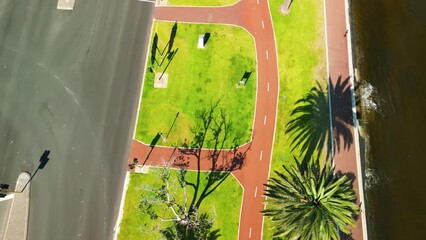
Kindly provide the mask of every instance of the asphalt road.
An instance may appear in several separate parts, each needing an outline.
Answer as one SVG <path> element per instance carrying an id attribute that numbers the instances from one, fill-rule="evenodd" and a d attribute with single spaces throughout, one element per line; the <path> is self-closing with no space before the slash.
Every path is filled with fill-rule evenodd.
<path id="1" fill-rule="evenodd" d="M 34 172 L 45 149 L 50 151 L 50 160 L 44 168 L 38 172 L 31 184 L 29 239 L 111 239 L 117 216 L 136 115 L 152 19 L 154 4 L 132 0 L 95 0 L 89 1 L 77 0 L 75 8 L 72 12 L 56 10 L 57 0 L 1 0 L 0 8 L 0 183 L 9 183 L 12 190 L 20 171 Z"/>

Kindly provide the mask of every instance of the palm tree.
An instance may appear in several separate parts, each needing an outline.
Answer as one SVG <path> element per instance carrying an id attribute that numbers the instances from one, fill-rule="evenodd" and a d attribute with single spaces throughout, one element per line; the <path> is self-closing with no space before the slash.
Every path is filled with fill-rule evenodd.
<path id="1" fill-rule="evenodd" d="M 266 192 L 268 208 L 262 212 L 264 215 L 270 217 L 275 224 L 273 227 L 276 231 L 274 237 L 286 237 L 286 239 L 308 239 L 312 240 L 321 239 L 339 239 L 339 231 L 350 235 L 350 230 L 348 224 L 354 226 L 354 217 L 359 213 L 359 207 L 355 204 L 356 196 L 352 186 L 352 182 L 344 175 L 340 178 L 334 175 L 334 168 L 327 164 L 321 169 L 318 161 L 313 161 L 305 167 L 296 160 L 297 166 L 283 166 L 285 171 L 282 173 L 275 171 L 277 178 L 271 178 L 269 184 L 264 184 L 267 188 Z"/>

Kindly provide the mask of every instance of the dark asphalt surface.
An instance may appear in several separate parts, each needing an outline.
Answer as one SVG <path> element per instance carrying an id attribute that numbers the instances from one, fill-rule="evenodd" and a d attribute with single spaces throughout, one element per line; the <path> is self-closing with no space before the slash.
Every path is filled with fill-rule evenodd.
<path id="1" fill-rule="evenodd" d="M 50 151 L 50 160 L 44 168 L 38 172 L 31 184 L 29 240 L 62 239 L 111 239 L 116 221 L 136 115 L 153 13 L 154 4 L 130 0 L 76 0 L 74 12 L 56 10 L 57 0 L 0 0 L 0 183 L 9 183 L 12 190 L 20 171 L 34 172 L 45 149 Z"/>

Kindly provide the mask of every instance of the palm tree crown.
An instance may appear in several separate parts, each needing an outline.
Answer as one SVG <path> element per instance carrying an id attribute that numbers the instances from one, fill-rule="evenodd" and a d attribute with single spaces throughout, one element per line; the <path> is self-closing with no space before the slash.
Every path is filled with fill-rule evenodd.
<path id="1" fill-rule="evenodd" d="M 321 169 L 318 161 L 314 161 L 306 165 L 300 165 L 296 160 L 297 166 L 283 167 L 286 172 L 282 173 L 275 171 L 277 178 L 271 178 L 269 184 L 264 184 L 267 188 L 265 195 L 267 198 L 268 209 L 264 210 L 263 214 L 272 218 L 275 223 L 274 228 L 277 230 L 274 236 L 285 236 L 289 239 L 339 239 L 339 231 L 349 234 L 350 232 L 348 224 L 354 226 L 354 217 L 359 211 L 359 207 L 355 204 L 356 196 L 352 186 L 352 181 L 345 176 L 339 177 L 334 176 L 334 168 L 327 164 Z"/>

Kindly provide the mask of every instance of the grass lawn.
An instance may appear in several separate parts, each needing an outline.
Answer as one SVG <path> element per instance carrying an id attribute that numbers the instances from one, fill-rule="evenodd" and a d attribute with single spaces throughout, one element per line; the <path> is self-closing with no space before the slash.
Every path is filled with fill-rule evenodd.
<path id="1" fill-rule="evenodd" d="M 136 139 L 149 144 L 158 132 L 168 133 L 178 111 L 179 115 L 169 134 L 167 142 L 160 144 L 172 146 L 181 146 L 185 139 L 193 139 L 190 129 L 194 126 L 196 111 L 210 106 L 210 104 L 220 100 L 220 107 L 226 111 L 232 130 L 229 143 L 224 147 L 231 148 L 233 138 L 240 139 L 236 143 L 240 145 L 249 141 L 251 137 L 255 103 L 256 85 L 256 66 L 254 42 L 251 36 L 242 28 L 222 25 L 188 24 L 178 23 L 178 29 L 173 45 L 173 49 L 178 49 L 166 72 L 168 76 L 168 88 L 154 88 L 154 73 L 147 72 L 145 80 L 137 127 Z M 156 21 L 152 32 L 158 34 L 158 46 L 161 51 L 166 47 L 174 23 Z M 207 32 L 211 34 L 205 48 L 197 49 L 198 36 Z M 253 71 L 245 87 L 237 87 L 239 81 L 246 71 Z M 163 71 L 167 64 L 167 58 L 160 68 L 154 63 L 157 72 Z M 156 57 L 159 63 L 164 57 L 157 52 Z M 151 66 L 150 55 L 148 66 Z"/>
<path id="2" fill-rule="evenodd" d="M 210 213 L 213 206 L 216 212 L 216 219 L 212 230 L 219 230 L 220 239 L 236 239 L 238 235 L 238 226 L 241 202 L 242 198 L 242 188 L 231 174 L 211 195 L 209 195 L 201 205 L 200 211 Z M 157 187 L 162 183 L 157 174 L 151 169 L 149 174 L 145 175 L 143 174 L 131 173 L 125 201 L 123 218 L 120 227 L 119 240 L 131 240 L 135 239 L 154 240 L 158 240 L 162 235 L 157 231 L 148 233 L 144 232 L 144 224 L 150 221 L 149 216 L 142 214 L 138 207 L 141 199 L 140 197 L 143 192 L 140 188 L 144 186 Z M 188 172 L 187 176 L 189 181 L 194 181 L 197 172 Z M 192 188 L 188 187 L 189 197 L 192 192 Z M 176 177 L 177 170 L 171 171 Z"/>
<path id="3" fill-rule="evenodd" d="M 292 153 L 290 145 L 291 140 L 285 133 L 285 126 L 290 120 L 290 113 L 294 107 L 294 103 L 301 98 L 314 86 L 316 81 L 326 84 L 327 76 L 324 30 L 323 1 L 303 0 L 294 1 L 291 6 L 291 11 L 289 15 L 284 16 L 279 11 L 279 5 L 284 1 L 280 0 L 270 0 L 269 2 L 274 25 L 278 51 L 278 56 L 280 76 L 280 97 L 278 106 L 278 110 L 273 157 L 271 169 L 271 175 L 274 175 L 273 170 L 283 171 L 281 165 L 294 163 L 293 155 L 299 156 L 297 151 Z M 265 220 L 263 239 L 272 239 L 273 230 L 270 230 L 271 222 L 267 217 Z"/>
<path id="4" fill-rule="evenodd" d="M 235 3 L 239 1 L 237 0 L 168 0 L 168 5 L 179 5 L 198 6 L 219 6 L 230 5 Z"/>

